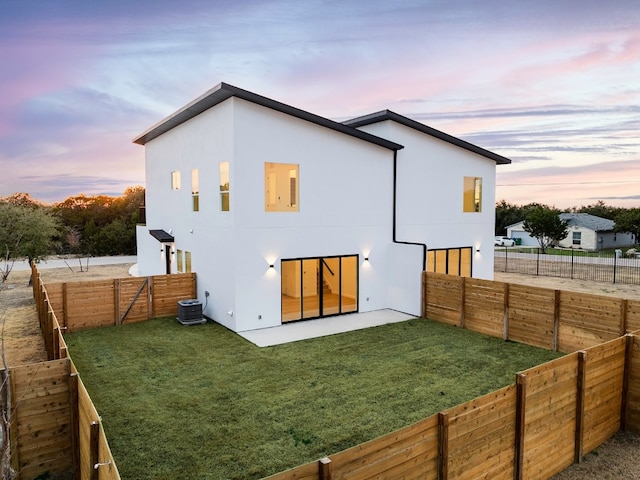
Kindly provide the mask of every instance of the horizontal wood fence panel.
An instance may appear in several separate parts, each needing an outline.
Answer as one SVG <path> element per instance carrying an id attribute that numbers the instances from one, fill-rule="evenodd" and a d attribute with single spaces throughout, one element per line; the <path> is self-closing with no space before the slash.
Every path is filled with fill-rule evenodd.
<path id="1" fill-rule="evenodd" d="M 355 480 L 373 478 L 408 478 L 437 479 L 438 439 L 438 416 L 434 415 L 402 429 L 330 456 L 333 473 L 332 480 L 344 479 Z"/>
<path id="2" fill-rule="evenodd" d="M 625 420 L 626 428 L 635 433 L 640 434 L 640 336 L 633 335 L 631 340 L 630 351 L 628 354 L 628 361 L 626 374 L 628 379 L 628 390 L 626 400 L 626 405 Z"/>
<path id="3" fill-rule="evenodd" d="M 461 321 L 461 307 L 464 300 L 464 296 L 462 286 L 464 281 L 463 277 L 452 276 L 436 273 L 425 273 L 423 277 L 426 283 L 425 291 L 426 293 L 424 300 L 425 304 L 423 310 L 427 318 L 450 324 L 459 325 Z"/>
<path id="4" fill-rule="evenodd" d="M 61 327 L 66 327 L 66 332 L 70 332 L 104 326 L 143 321 L 152 318 L 177 314 L 179 300 L 196 298 L 196 273 L 188 274 L 166 275 L 150 277 L 132 277 L 110 280 L 101 280 L 86 282 L 74 282 L 46 285 L 46 290 L 55 292 L 52 307 L 56 313 Z"/>
<path id="5" fill-rule="evenodd" d="M 65 299 L 66 313 L 66 322 L 70 332 L 75 331 L 103 326 L 106 324 L 115 324 L 115 306 L 114 304 L 115 292 L 113 280 L 96 280 L 98 281 L 85 282 L 66 283 Z"/>
<path id="6" fill-rule="evenodd" d="M 119 296 L 118 309 L 118 323 L 133 323 L 147 320 L 151 318 L 149 295 L 149 280 L 145 277 L 133 277 L 131 278 L 125 278 L 116 280 L 116 288 Z"/>
<path id="7" fill-rule="evenodd" d="M 478 279 L 466 278 L 464 284 L 464 325 L 467 329 L 491 336 L 498 337 L 503 336 L 504 328 L 505 302 L 505 284 L 501 283 Z"/>
<path id="8" fill-rule="evenodd" d="M 574 462 L 577 400 L 578 354 L 574 353 L 523 372 L 526 378 L 526 404 L 524 430 L 523 478 L 549 478 L 572 464 Z"/>
<path id="9" fill-rule="evenodd" d="M 620 428 L 627 338 L 621 337 L 609 342 L 588 349 L 586 353 L 585 376 L 585 387 L 583 441 L 583 453 L 588 453 L 615 434 Z"/>
<path id="10" fill-rule="evenodd" d="M 516 403 L 516 386 L 512 385 L 445 411 L 448 418 L 448 439 L 447 470 L 450 478 L 463 479 L 490 478 L 495 479 L 512 479 L 514 474 Z"/>
<path id="11" fill-rule="evenodd" d="M 11 420 L 11 433 L 14 440 L 12 447 L 15 466 L 20 473 L 20 478 L 35 478 L 46 473 L 64 472 L 72 469 L 72 447 L 70 405 L 70 395 L 68 383 L 69 369 L 69 359 L 63 359 L 11 368 L 10 373 L 13 414 Z"/>
<path id="12" fill-rule="evenodd" d="M 50 284 L 46 285 L 46 291 L 49 302 L 51 308 L 59 317 L 59 321 L 62 322 L 64 318 L 65 313 L 64 304 L 64 284 L 60 283 Z"/>
<path id="13" fill-rule="evenodd" d="M 590 347 L 613 339 L 621 335 L 624 330 L 622 315 L 622 299 L 610 297 L 592 295 L 573 292 L 561 291 L 560 295 L 559 314 L 560 327 L 558 338 L 558 350 L 568 352 Z"/>
<path id="14" fill-rule="evenodd" d="M 625 325 L 627 333 L 635 331 L 640 329 L 640 301 L 636 300 L 627 300 L 626 311 L 625 313 L 626 325 Z"/>
<path id="15" fill-rule="evenodd" d="M 189 274 L 181 274 L 157 276 L 152 277 L 152 296 L 153 300 L 152 307 L 153 317 L 159 317 L 177 315 L 178 311 L 178 301 L 196 298 L 196 276 L 194 272 Z"/>
<path id="16" fill-rule="evenodd" d="M 514 341 L 552 350 L 554 346 L 554 328 L 555 290 L 515 284 L 510 284 L 508 299 L 508 339 Z"/>

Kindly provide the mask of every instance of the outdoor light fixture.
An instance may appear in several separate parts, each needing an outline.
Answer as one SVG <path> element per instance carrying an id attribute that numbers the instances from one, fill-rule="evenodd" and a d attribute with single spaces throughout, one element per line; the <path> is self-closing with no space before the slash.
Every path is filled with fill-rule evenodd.
<path id="1" fill-rule="evenodd" d="M 369 260 L 368 256 L 367 258 L 366 256 L 364 259 L 365 262 L 368 262 Z"/>
<path id="2" fill-rule="evenodd" d="M 275 268 L 274 264 L 270 264 L 269 267 L 273 269 L 274 268 Z"/>

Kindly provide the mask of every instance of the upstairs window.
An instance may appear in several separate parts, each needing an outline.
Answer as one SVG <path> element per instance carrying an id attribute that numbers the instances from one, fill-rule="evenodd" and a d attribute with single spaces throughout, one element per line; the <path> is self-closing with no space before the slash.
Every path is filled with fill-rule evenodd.
<path id="1" fill-rule="evenodd" d="M 192 183 L 192 204 L 194 213 L 199 211 L 199 182 L 198 169 L 193 169 L 191 177 Z"/>
<path id="2" fill-rule="evenodd" d="M 181 186 L 181 180 L 180 171 L 172 171 L 171 174 L 171 189 L 174 190 L 179 190 Z"/>
<path id="3" fill-rule="evenodd" d="M 295 212 L 299 211 L 299 166 L 295 164 L 265 163 L 265 212 Z"/>
<path id="4" fill-rule="evenodd" d="M 463 192 L 463 212 L 481 212 L 482 206 L 482 177 L 464 177 Z"/>
<path id="5" fill-rule="evenodd" d="M 180 249 L 178 249 L 176 254 L 177 256 L 177 272 L 182 273 L 184 272 L 184 268 L 183 251 Z"/>
<path id="6" fill-rule="evenodd" d="M 219 166 L 220 188 L 220 203 L 221 211 L 226 212 L 230 211 L 230 194 L 229 171 L 229 162 L 220 162 Z"/>

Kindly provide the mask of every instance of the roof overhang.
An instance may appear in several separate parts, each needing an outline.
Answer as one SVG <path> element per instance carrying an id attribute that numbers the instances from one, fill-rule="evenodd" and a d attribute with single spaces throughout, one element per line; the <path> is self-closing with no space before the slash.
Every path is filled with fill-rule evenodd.
<path id="1" fill-rule="evenodd" d="M 236 97 L 273 110 L 343 133 L 394 151 L 405 148 L 401 145 L 396 143 L 359 130 L 351 126 L 322 117 L 225 83 L 221 83 L 153 126 L 137 137 L 133 139 L 134 143 L 143 145 L 205 111 L 232 97 Z"/>
<path id="2" fill-rule="evenodd" d="M 442 140 L 487 158 L 493 160 L 498 164 L 510 164 L 511 160 L 507 158 L 456 137 L 450 135 L 421 123 L 401 115 L 389 110 L 382 111 L 345 121 L 344 124 L 355 128 L 388 120 L 391 120 Z"/>
<path id="3" fill-rule="evenodd" d="M 149 230 L 150 235 L 154 237 L 157 240 L 162 243 L 173 243 L 174 241 L 174 237 L 170 234 L 163 230 L 159 229 L 153 229 Z"/>

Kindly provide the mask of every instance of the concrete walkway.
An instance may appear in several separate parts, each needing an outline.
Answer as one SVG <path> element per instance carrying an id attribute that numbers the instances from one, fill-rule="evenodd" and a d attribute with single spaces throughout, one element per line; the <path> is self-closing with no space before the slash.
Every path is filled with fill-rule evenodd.
<path id="1" fill-rule="evenodd" d="M 385 309 L 363 313 L 357 313 L 297 322 L 284 324 L 279 326 L 243 332 L 238 332 L 239 335 L 258 346 L 263 347 L 278 345 L 301 340 L 320 337 L 392 323 L 400 322 L 415 318 L 415 316 L 389 309 Z"/>

